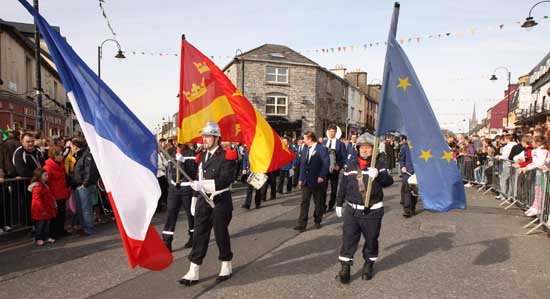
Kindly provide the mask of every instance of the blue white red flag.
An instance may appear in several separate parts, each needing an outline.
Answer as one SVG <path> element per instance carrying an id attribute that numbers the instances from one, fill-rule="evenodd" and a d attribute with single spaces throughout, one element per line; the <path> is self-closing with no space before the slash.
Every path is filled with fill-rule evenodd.
<path id="1" fill-rule="evenodd" d="M 52 29 L 45 19 L 29 4 L 23 0 L 18 1 L 34 16 L 35 20 L 52 56 L 64 86 L 107 190 L 110 201 L 114 210 L 121 236 L 131 267 L 139 266 L 153 270 L 162 270 L 171 264 L 173 257 L 161 240 L 159 234 L 150 224 L 157 206 L 160 190 L 156 177 L 157 167 L 157 142 L 154 136 L 125 105 L 120 99 L 82 60 L 59 33 Z"/>

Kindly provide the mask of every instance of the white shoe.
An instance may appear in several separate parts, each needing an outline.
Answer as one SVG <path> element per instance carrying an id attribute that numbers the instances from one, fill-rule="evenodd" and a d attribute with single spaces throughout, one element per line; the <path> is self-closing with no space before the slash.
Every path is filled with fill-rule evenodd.
<path id="1" fill-rule="evenodd" d="M 8 232 L 13 229 L 9 226 L 7 225 L 5 225 L 3 229 L 5 232 Z"/>
<path id="2" fill-rule="evenodd" d="M 188 273 L 178 281 L 181 285 L 191 286 L 195 284 L 199 281 L 199 275 L 200 265 L 194 264 L 195 263 L 190 263 L 190 267 Z"/>
<path id="3" fill-rule="evenodd" d="M 500 195 L 496 196 L 495 195 L 495 199 L 500 199 L 504 198 Z"/>
<path id="4" fill-rule="evenodd" d="M 230 278 L 232 274 L 232 266 L 231 261 L 222 261 L 221 264 L 221 269 L 219 275 L 216 280 L 217 281 L 219 282 L 224 281 Z"/>
<path id="5" fill-rule="evenodd" d="M 472 184 L 470 183 L 468 183 L 463 186 L 465 187 L 472 187 Z"/>

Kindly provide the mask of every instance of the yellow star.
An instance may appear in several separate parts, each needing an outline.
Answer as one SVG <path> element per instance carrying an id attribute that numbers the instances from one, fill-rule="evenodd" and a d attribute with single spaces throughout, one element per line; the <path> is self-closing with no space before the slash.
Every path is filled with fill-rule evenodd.
<path id="1" fill-rule="evenodd" d="M 399 77 L 398 80 L 399 80 L 399 84 L 395 87 L 399 88 L 402 88 L 405 93 L 407 88 L 408 87 L 413 85 L 409 83 L 409 78 L 408 76 L 404 78 Z"/>
<path id="2" fill-rule="evenodd" d="M 425 160 L 425 162 L 428 162 L 429 159 L 434 157 L 431 154 L 431 150 L 426 150 L 428 151 L 421 150 L 421 155 L 419 157 Z"/>
<path id="3" fill-rule="evenodd" d="M 444 153 L 442 157 L 440 158 L 447 161 L 449 164 L 452 159 L 453 161 L 453 157 L 451 152 L 449 151 L 444 151 Z"/>

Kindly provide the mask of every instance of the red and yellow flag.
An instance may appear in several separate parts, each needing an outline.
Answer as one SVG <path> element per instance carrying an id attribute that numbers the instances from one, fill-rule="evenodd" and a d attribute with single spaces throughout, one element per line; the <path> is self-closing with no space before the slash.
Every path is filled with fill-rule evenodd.
<path id="1" fill-rule="evenodd" d="M 207 121 L 215 121 L 220 127 L 223 141 L 240 142 L 246 144 L 249 150 L 249 156 L 251 171 L 258 173 L 266 173 L 276 170 L 294 160 L 294 154 L 282 141 L 280 137 L 244 96 L 212 61 L 184 39 L 182 39 L 180 84 L 180 100 L 178 124 L 178 143 L 201 142 L 200 131 Z"/>

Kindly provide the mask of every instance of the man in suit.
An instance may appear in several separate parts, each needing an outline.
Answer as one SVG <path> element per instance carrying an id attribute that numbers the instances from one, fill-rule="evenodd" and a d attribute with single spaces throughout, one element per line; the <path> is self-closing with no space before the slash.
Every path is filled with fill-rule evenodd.
<path id="1" fill-rule="evenodd" d="M 417 198 L 412 195 L 412 191 L 411 187 L 408 183 L 409 177 L 414 174 L 414 168 L 411 154 L 408 143 L 407 137 L 403 134 L 401 137 L 401 147 L 399 156 L 399 160 L 401 168 L 402 177 L 401 200 L 404 209 L 403 216 L 407 218 L 411 217 L 415 214 L 416 204 Z"/>
<path id="2" fill-rule="evenodd" d="M 307 147 L 303 149 L 302 156 L 300 163 L 300 179 L 298 183 L 302 193 L 302 199 L 298 224 L 294 229 L 301 232 L 305 231 L 307 224 L 310 200 L 313 195 L 315 207 L 314 218 L 315 226 L 318 230 L 320 228 L 323 214 L 323 204 L 321 194 L 323 188 L 323 184 L 326 180 L 328 174 L 329 162 L 329 158 L 328 153 L 325 147 L 317 142 L 317 138 L 313 132 L 307 131 L 304 135 L 304 143 Z"/>
<path id="3" fill-rule="evenodd" d="M 325 208 L 326 212 L 333 210 L 336 202 L 337 189 L 340 171 L 344 166 L 347 160 L 347 152 L 344 143 L 336 138 L 336 133 L 337 129 L 336 125 L 329 125 L 327 132 L 327 137 L 323 144 L 327 149 L 328 153 L 334 152 L 335 156 L 335 163 L 332 169 L 329 169 L 329 171 L 326 182 L 325 181 L 321 195 L 322 199 L 322 203 Z M 328 187 L 329 182 L 331 187 L 331 193 L 329 202 L 327 207 L 326 199 Z"/>
<path id="4" fill-rule="evenodd" d="M 293 183 L 293 187 L 297 187 L 300 177 L 300 166 L 301 156 L 304 148 L 306 147 L 303 141 L 303 137 L 301 136 L 300 136 L 297 141 L 296 149 L 297 151 L 296 158 L 293 162 L 294 176 Z"/>
<path id="5" fill-rule="evenodd" d="M 348 159 L 352 158 L 351 157 L 350 155 L 357 155 L 356 140 L 357 142 L 357 134 L 353 133 L 352 132 L 350 140 L 346 147 L 346 151 L 348 155 Z"/>

